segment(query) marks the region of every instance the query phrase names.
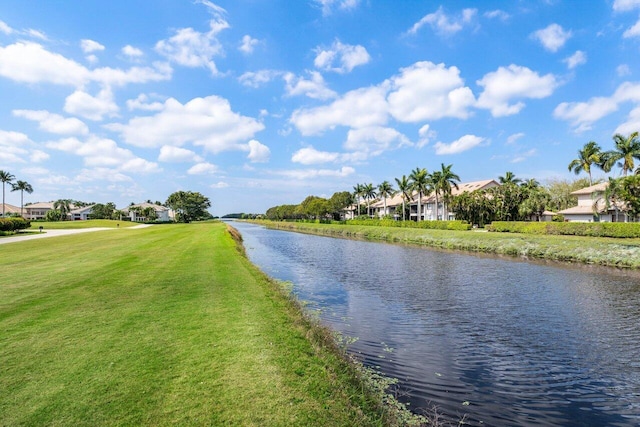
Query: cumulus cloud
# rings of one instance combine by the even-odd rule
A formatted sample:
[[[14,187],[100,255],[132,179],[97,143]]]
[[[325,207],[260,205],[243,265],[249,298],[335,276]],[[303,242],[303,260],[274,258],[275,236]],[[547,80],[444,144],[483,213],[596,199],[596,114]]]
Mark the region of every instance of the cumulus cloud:
[[[299,150],[294,153],[291,159],[292,162],[307,165],[327,163],[335,162],[339,159],[340,155],[339,153],[333,152],[320,151],[310,146],[311,147],[306,147]]]
[[[353,129],[349,130],[346,141],[343,145],[344,149],[354,153],[358,159],[363,159],[379,155],[386,151],[400,147],[411,145],[411,143],[407,137],[393,128],[389,128],[373,126],[368,128]]]
[[[282,72],[274,70],[261,70],[256,72],[246,72],[241,75],[238,80],[243,85],[248,87],[257,88],[265,84],[282,75]]]
[[[86,54],[92,53],[97,51],[101,51],[105,50],[105,46],[93,40],[87,39],[83,39],[80,44],[81,46],[82,51]]]
[[[557,52],[566,42],[572,35],[571,31],[566,31],[559,25],[554,23],[543,29],[538,30],[533,33],[532,37],[540,42],[546,50],[553,52]]]
[[[9,35],[13,33],[14,31],[10,26],[3,21],[0,20],[0,33],[5,33],[3,34]]]
[[[640,8],[640,0],[615,0],[613,6],[613,10],[616,11],[622,12]]]
[[[481,108],[489,109],[494,117],[508,116],[519,113],[526,105],[521,101],[512,104],[510,100],[527,98],[538,99],[550,96],[559,84],[551,73],[543,76],[525,67],[512,64],[507,67],[499,67],[497,71],[488,73],[476,83],[485,89],[478,99],[477,106]]]
[[[30,152],[28,147],[33,144],[30,140],[27,135],[19,132],[11,131],[6,131],[0,130],[0,164],[4,163],[9,164],[26,163],[26,159]]]
[[[42,110],[13,110],[13,115],[19,117],[38,122],[40,129],[51,133],[65,135],[84,135],[88,134],[89,130],[85,123],[76,118],[64,118],[63,116]]]
[[[248,143],[249,154],[247,158],[253,163],[263,163],[268,162],[271,154],[269,147],[263,144],[256,140],[250,140]]]
[[[358,89],[348,92],[330,105],[307,109],[305,108],[295,110],[290,119],[291,123],[298,128],[303,135],[317,135],[328,129],[333,129],[337,126],[346,126],[354,128],[359,128],[386,124],[388,117],[387,111],[386,88],[382,86],[371,87]]]
[[[77,90],[65,99],[64,111],[70,114],[76,115],[94,121],[99,121],[103,120],[104,116],[114,116],[118,113],[119,109],[114,100],[111,90],[104,89],[99,92],[97,96],[93,96],[81,90]]]
[[[512,145],[513,144],[518,140],[525,136],[525,134],[521,132],[520,133],[516,133],[511,135],[508,137],[506,142],[508,145]]]
[[[442,36],[450,36],[462,30],[465,26],[470,25],[477,14],[477,9],[466,8],[457,16],[451,16],[446,14],[442,6],[440,6],[436,12],[426,15],[419,21],[412,26],[408,31],[409,34],[416,34],[423,26],[427,25],[431,27],[433,31]]]
[[[164,108],[164,104],[161,102],[150,102],[149,96],[145,94],[141,94],[135,99],[126,100],[126,104],[129,111],[137,110],[150,111],[159,111]]]
[[[354,45],[344,44],[336,39],[330,48],[316,48],[317,54],[313,64],[318,68],[325,71],[331,71],[339,73],[347,73],[352,71],[355,67],[366,64],[372,59],[366,49],[360,45]]]
[[[587,61],[587,54],[582,51],[578,50],[572,55],[564,60],[564,61],[569,69],[573,69],[578,66],[586,63]]]
[[[264,129],[264,125],[255,119],[241,115],[232,111],[229,102],[225,99],[215,96],[211,96],[203,98],[195,98],[183,105],[173,97],[165,101],[163,109],[153,116],[134,117],[126,124],[117,124],[109,125],[109,129],[120,132],[124,140],[129,144],[142,147],[157,147],[165,145],[180,146],[189,143],[204,147],[208,152],[216,153],[228,150],[246,149],[247,145],[242,143],[253,138],[256,133]]]
[[[342,10],[350,10],[356,8],[360,2],[360,0],[314,0],[321,8],[324,16],[327,16],[331,14],[335,8]]]
[[[160,54],[164,56],[170,61],[183,66],[193,68],[203,67],[208,68],[213,75],[218,75],[218,70],[214,60],[215,56],[222,55],[224,51],[222,45],[217,37],[221,31],[230,27],[224,16],[226,12],[225,10],[208,1],[201,0],[200,3],[206,5],[213,16],[209,23],[210,28],[208,32],[201,32],[197,31],[192,28],[186,28],[178,29],[173,36],[165,40],[162,40],[156,43],[155,50]]]
[[[440,142],[437,142],[434,147],[437,155],[457,154],[471,149],[479,145],[486,140],[484,138],[473,135],[465,135],[457,140],[452,142],[448,144]]]
[[[577,132],[587,131],[591,129],[593,123],[611,113],[618,110],[618,105],[615,99],[603,97],[595,97],[586,102],[564,102],[558,105],[554,110],[553,114],[555,118],[570,122]]]
[[[201,162],[204,160],[191,150],[173,146],[162,146],[159,153],[158,161],[165,162]]]
[[[203,162],[195,165],[190,168],[187,172],[187,174],[192,175],[201,175],[214,174],[218,171],[218,167],[213,164],[207,162]]]
[[[125,45],[121,50],[121,52],[125,55],[130,58],[139,58],[143,56],[145,56],[144,55],[143,51],[130,45]]]
[[[291,179],[300,180],[304,180],[313,178],[326,177],[335,177],[342,178],[346,177],[355,173],[355,169],[351,167],[346,166],[337,170],[325,169],[316,169],[294,170],[283,171],[277,172],[278,175],[282,175]]]
[[[286,84],[285,87],[286,96],[294,96],[303,95],[310,98],[323,100],[335,98],[337,97],[337,93],[328,88],[321,74],[315,71],[309,71],[310,79],[306,79],[296,76],[292,73],[286,73],[283,77]]]
[[[507,12],[506,12],[502,10],[491,10],[493,11],[488,11],[483,14],[486,18],[493,19],[499,19],[503,21],[509,20],[510,16]]]
[[[639,19],[633,26],[629,28],[623,33],[623,37],[625,38],[629,38],[636,37],[640,36],[640,21]]]
[[[397,120],[404,122],[414,122],[439,119],[446,117],[451,117],[464,119],[469,116],[469,109],[476,101],[471,89],[465,86],[458,68],[454,66],[448,68],[443,64],[435,64],[431,62],[423,61],[402,69],[400,75],[391,78],[392,90],[388,97],[390,114]]]
[[[431,129],[429,123],[421,127],[418,132],[419,136],[419,142],[415,145],[419,148],[421,148],[429,143],[431,139],[435,138],[438,134],[433,130]]]
[[[255,39],[248,35],[244,35],[246,36],[243,36],[241,44],[239,48],[240,51],[246,54],[250,54],[253,53],[255,47],[260,43],[259,40]]]

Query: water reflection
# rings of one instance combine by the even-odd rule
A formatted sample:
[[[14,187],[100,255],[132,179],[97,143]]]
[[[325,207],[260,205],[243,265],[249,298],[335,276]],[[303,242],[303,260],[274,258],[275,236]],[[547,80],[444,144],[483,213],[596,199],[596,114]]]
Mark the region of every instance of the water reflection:
[[[322,237],[265,229],[251,224],[233,223],[243,234],[249,257],[270,276],[293,282],[296,295],[322,310],[322,319],[336,330],[359,340],[350,347],[369,365],[378,366],[387,374],[399,378],[412,408],[417,411],[435,405],[453,420],[467,413],[467,422],[472,425],[525,425],[626,426],[640,424],[640,279],[635,275],[594,268],[574,268],[384,244]]]

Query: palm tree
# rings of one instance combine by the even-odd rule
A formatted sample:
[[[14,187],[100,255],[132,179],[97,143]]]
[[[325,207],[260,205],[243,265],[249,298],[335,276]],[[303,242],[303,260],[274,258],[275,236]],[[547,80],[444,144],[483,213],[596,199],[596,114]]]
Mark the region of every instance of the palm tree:
[[[620,134],[615,134],[613,137],[615,149],[604,153],[603,169],[608,173],[616,163],[620,161],[618,164],[622,169],[623,176],[627,176],[628,171],[633,171],[634,167],[634,158],[640,160],[640,140],[638,140],[638,132],[633,132],[626,138]]]
[[[2,182],[3,186],[2,208],[2,216],[4,219],[5,215],[5,184],[7,183],[11,183],[15,177],[15,176],[10,173],[7,171],[0,170],[0,181]]]
[[[568,166],[568,171],[574,171],[576,175],[583,171],[588,172],[590,187],[592,183],[591,165],[602,165],[603,163],[604,157],[600,147],[596,142],[590,141],[580,150],[578,150],[578,158],[571,161]]]
[[[358,216],[360,216],[360,197],[362,196],[363,190],[363,185],[359,184],[357,184],[357,185],[353,187],[354,192],[353,195],[358,208]]]
[[[507,171],[504,176],[501,176],[497,179],[499,179],[500,184],[518,184],[522,182],[522,180],[516,177],[514,173],[509,171]]]
[[[61,216],[61,220],[64,221],[67,219],[67,216],[71,210],[70,204],[70,200],[68,199],[60,199],[56,201],[55,201],[53,206],[55,210],[59,210]]]
[[[431,174],[431,179],[435,194],[436,210],[436,219],[438,219],[438,205],[439,207],[438,195],[442,193],[443,199],[442,219],[444,220],[445,212],[445,202],[449,200],[452,192],[452,187],[458,189],[457,181],[458,183],[460,181],[460,177],[451,170],[452,165],[445,166],[442,162],[440,171],[436,171]]]
[[[18,180],[15,184],[12,184],[12,190],[10,191],[20,191],[21,193],[21,216],[23,216],[23,195],[25,191],[30,194],[34,191],[31,185],[25,181]]]
[[[378,186],[378,195],[383,198],[384,204],[384,215],[387,215],[387,198],[389,197],[393,197],[396,193],[392,186],[389,182],[385,180],[380,184]]]
[[[398,192],[402,193],[402,203],[403,221],[407,220],[406,219],[406,215],[405,202],[410,200],[412,197],[412,188],[411,181],[404,174],[401,179],[395,178],[398,188]]]
[[[427,170],[424,168],[415,168],[409,176],[411,183],[411,187],[412,191],[418,193],[417,217],[417,221],[421,221],[421,201],[423,196],[430,188],[430,184]]]
[[[363,184],[362,193],[363,198],[367,201],[367,214],[369,217],[371,216],[370,211],[370,201],[376,197],[376,194],[375,189],[372,183],[368,183],[370,184]]]

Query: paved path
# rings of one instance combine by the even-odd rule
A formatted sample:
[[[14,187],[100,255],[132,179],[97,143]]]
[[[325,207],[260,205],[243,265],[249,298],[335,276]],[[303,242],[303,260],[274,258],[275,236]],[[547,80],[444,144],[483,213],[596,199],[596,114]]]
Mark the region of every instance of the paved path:
[[[94,227],[93,228],[73,229],[50,229],[40,233],[32,233],[21,235],[21,234],[10,236],[0,238],[0,245],[10,243],[28,240],[74,234],[106,230],[116,230],[120,228]],[[150,224],[141,224],[133,227],[123,227],[122,230],[130,229],[145,228],[151,226]]]

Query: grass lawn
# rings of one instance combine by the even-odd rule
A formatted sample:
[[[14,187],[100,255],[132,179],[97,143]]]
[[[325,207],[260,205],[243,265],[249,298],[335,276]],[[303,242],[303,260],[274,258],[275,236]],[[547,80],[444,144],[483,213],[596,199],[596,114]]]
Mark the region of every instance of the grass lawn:
[[[384,425],[374,400],[363,392],[352,371],[335,352],[314,343],[316,334],[287,298],[237,250],[223,223],[154,226],[123,233],[105,231],[14,243],[0,247],[0,425],[42,425],[57,426],[136,425],[349,426]]]
[[[260,223],[272,228],[278,228],[318,234],[414,244],[438,248],[490,253],[520,257],[524,257],[640,269],[640,239],[602,238],[592,237],[545,235],[467,231],[420,229],[388,227],[330,224],[300,223],[261,221]]]
[[[41,225],[45,231],[48,229],[75,229],[99,227],[113,228],[122,227],[130,227],[140,225],[140,223],[129,221],[101,220],[68,221],[46,222],[36,221],[32,221],[29,231],[34,230],[38,230]]]

